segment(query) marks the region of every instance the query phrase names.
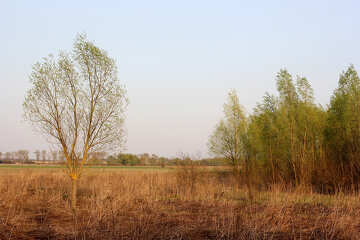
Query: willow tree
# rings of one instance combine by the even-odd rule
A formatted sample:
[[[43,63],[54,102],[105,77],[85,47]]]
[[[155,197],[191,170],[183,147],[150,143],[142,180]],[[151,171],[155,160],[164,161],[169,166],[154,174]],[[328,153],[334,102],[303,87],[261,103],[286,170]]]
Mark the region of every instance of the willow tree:
[[[341,74],[339,80],[338,87],[334,92],[331,98],[330,105],[328,111],[328,117],[326,131],[326,140],[329,150],[329,158],[334,161],[335,165],[339,167],[338,171],[342,180],[342,184],[350,185],[354,188],[360,178],[360,163],[359,159],[360,151],[360,79],[358,74],[353,65],[351,65],[348,69]]]
[[[243,108],[239,102],[239,100],[235,90],[231,90],[228,95],[228,100],[224,105],[224,118],[217,125],[213,133],[210,137],[208,143],[209,150],[213,155],[224,157],[233,168],[235,174],[239,175],[244,166],[245,172],[246,182],[248,189],[249,198],[252,199],[252,195],[250,179],[250,148],[248,136],[248,121]]]
[[[79,35],[75,41],[72,51],[68,53],[62,52],[56,57],[51,55],[34,65],[30,76],[31,88],[26,94],[23,106],[25,118],[31,122],[37,130],[47,136],[50,141],[61,149],[66,159],[67,172],[72,182],[71,207],[75,209],[76,203],[77,184],[91,152],[110,149],[115,150],[122,147],[124,142],[124,111],[127,105],[126,91],[119,81],[117,75],[117,68],[114,59],[110,58],[106,52],[87,40],[85,35]]]
[[[276,179],[280,179],[281,169],[281,162],[279,162],[279,156],[278,152],[282,149],[279,148],[279,137],[278,116],[278,99],[274,96],[266,93],[263,98],[262,102],[257,104],[257,105],[254,109],[254,113],[251,117],[251,121],[250,126],[252,137],[252,144],[258,154],[256,159],[261,161],[262,165],[265,169],[270,169],[272,183],[276,183]]]

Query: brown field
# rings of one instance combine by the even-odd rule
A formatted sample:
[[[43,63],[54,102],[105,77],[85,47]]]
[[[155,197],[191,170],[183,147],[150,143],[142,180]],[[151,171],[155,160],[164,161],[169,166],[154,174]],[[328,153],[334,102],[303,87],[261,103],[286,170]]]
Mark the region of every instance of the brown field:
[[[158,169],[116,171],[116,169],[89,169],[79,182],[78,201],[78,211],[74,215],[69,205],[70,181],[61,169],[1,169],[0,174],[0,239],[207,239],[360,239],[360,195],[319,195],[305,189],[284,190],[279,186],[273,186],[271,190],[256,192],[254,202],[247,201],[245,187],[237,185],[232,175],[222,171],[190,169],[170,169],[166,171]]]

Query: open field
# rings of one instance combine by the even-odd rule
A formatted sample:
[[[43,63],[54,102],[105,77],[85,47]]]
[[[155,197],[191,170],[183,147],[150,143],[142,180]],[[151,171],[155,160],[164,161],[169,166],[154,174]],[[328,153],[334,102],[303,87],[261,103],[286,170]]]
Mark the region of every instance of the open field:
[[[247,201],[245,188],[238,186],[230,173],[190,169],[145,171],[141,168],[124,171],[105,171],[101,169],[89,169],[79,182],[78,197],[78,210],[76,214],[72,212],[69,204],[70,188],[70,181],[60,169],[19,169],[7,172],[2,168],[0,178],[0,239],[360,239],[360,206],[359,195],[325,195],[315,194],[305,189],[298,189],[283,191],[280,186],[274,186],[271,191],[257,191],[253,202]]]

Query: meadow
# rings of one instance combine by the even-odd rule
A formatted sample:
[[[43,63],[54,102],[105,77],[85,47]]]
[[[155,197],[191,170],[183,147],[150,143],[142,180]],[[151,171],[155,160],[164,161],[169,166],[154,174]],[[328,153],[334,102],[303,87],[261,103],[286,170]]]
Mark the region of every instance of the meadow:
[[[186,167],[170,168],[146,167],[89,167],[79,181],[78,196],[78,208],[76,212],[71,211],[69,199],[71,188],[70,180],[61,167],[51,166],[36,167],[32,166],[4,166],[0,166],[0,239],[360,239],[360,207],[359,194],[347,194],[337,193],[332,195],[318,194],[307,188],[291,188],[280,185],[274,185],[266,189],[255,188],[254,200],[248,200],[245,186],[235,178],[227,168]]]

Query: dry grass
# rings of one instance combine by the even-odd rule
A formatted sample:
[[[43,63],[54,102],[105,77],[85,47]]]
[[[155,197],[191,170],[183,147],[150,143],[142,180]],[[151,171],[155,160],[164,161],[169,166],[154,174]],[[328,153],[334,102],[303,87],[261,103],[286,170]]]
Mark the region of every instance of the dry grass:
[[[78,196],[79,211],[74,216],[69,205],[70,180],[59,170],[44,170],[40,171],[20,170],[0,175],[0,239],[360,239],[360,196],[352,195],[318,195],[306,190],[283,191],[276,185],[269,191],[257,192],[254,203],[247,201],[245,191],[237,186],[231,175],[221,174],[211,171],[201,171],[194,168],[180,171],[109,171],[93,170],[84,175],[80,182]]]

